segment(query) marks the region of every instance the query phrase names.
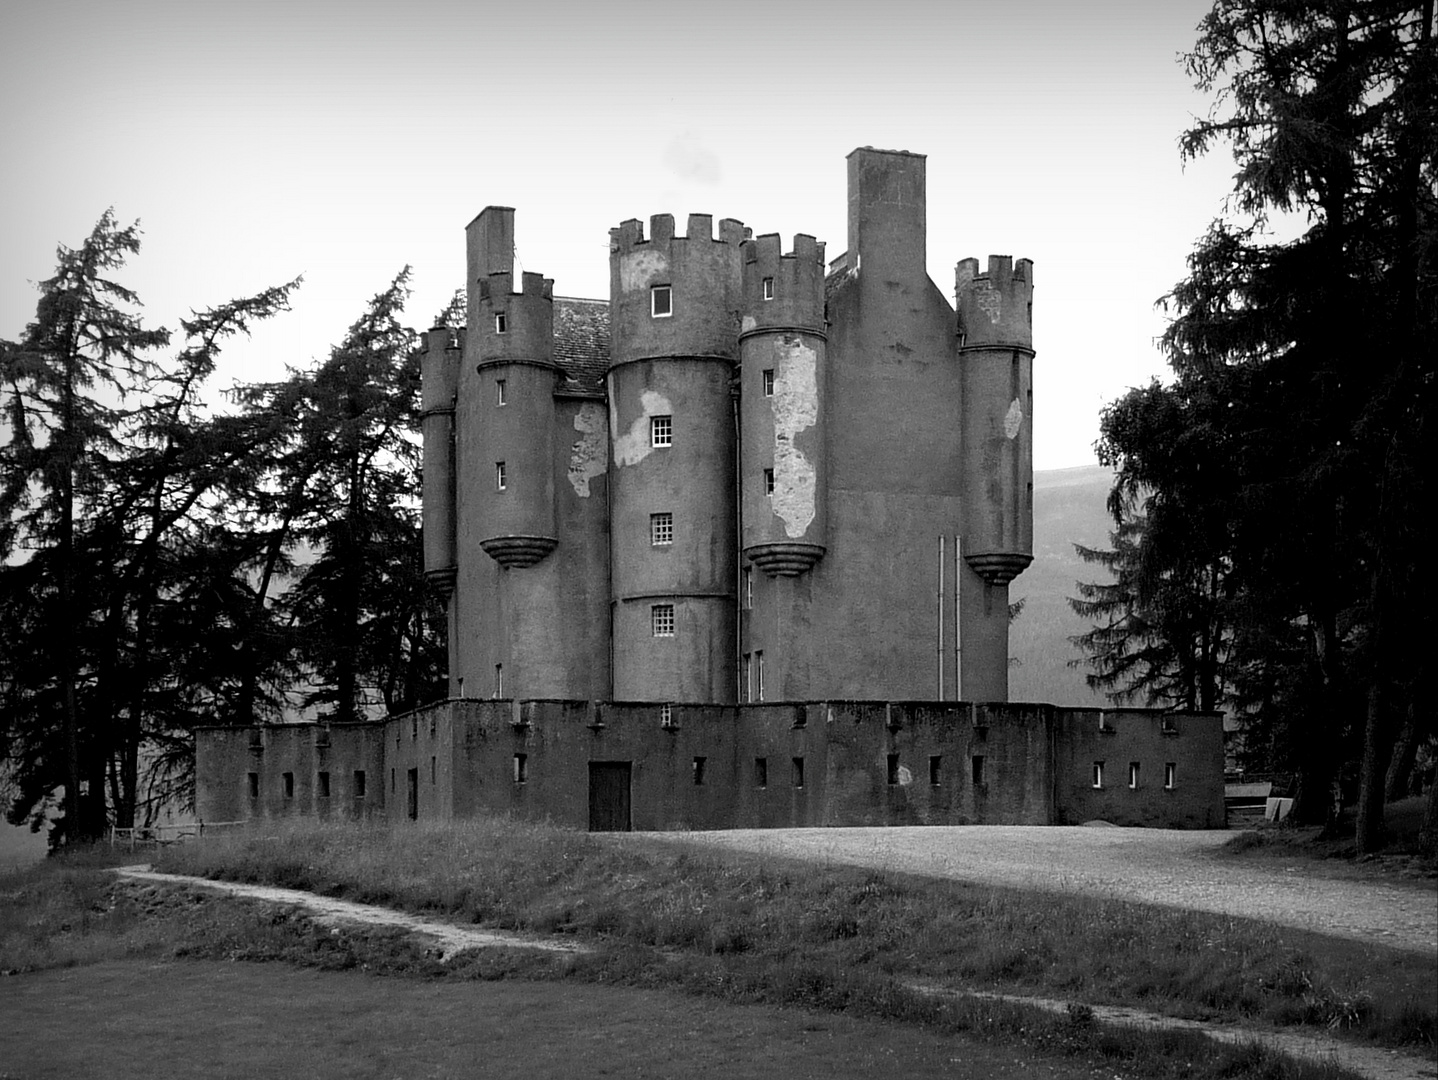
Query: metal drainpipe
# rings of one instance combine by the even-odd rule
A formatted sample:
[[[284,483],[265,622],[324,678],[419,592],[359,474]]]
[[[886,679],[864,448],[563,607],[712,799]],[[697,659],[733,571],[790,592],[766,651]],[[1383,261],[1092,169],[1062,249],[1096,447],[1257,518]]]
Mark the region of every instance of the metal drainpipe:
[[[744,677],[741,668],[743,639],[742,632],[742,616],[744,599],[742,467],[742,436],[740,406],[740,394],[731,392],[731,402],[735,439],[734,461],[735,467],[734,495],[735,499],[736,549],[735,606],[736,613],[734,647],[735,695],[736,703],[744,700],[740,680]],[[742,363],[738,368],[737,379],[742,379]],[[737,381],[736,385],[742,394],[742,383]]]

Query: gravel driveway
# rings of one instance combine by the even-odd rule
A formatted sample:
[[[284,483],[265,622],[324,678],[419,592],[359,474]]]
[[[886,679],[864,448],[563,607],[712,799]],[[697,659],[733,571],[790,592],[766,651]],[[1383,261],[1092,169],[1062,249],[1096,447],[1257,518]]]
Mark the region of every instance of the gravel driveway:
[[[1384,944],[1428,956],[1438,955],[1438,891],[1422,881],[1349,881],[1320,876],[1296,864],[1220,857],[1215,850],[1235,834],[1228,831],[1189,831],[1093,827],[965,826],[931,827],[802,829],[646,834],[672,840],[830,863],[839,863],[1008,886],[1109,896],[1259,919],[1318,932]]]

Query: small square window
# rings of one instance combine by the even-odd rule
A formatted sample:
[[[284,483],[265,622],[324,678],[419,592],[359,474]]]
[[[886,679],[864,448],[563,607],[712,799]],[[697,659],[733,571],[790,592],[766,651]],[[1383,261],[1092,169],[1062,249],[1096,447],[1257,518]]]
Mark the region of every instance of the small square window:
[[[292,798],[294,794],[294,774],[291,772],[286,772],[282,774],[283,793],[285,798]]]
[[[326,771],[321,771],[317,773],[317,782],[316,784],[318,797],[325,798],[330,797],[330,774]]]
[[[762,279],[762,297],[765,301],[773,299],[775,294],[774,281],[773,277],[766,277]]]
[[[668,285],[656,285],[651,288],[651,315],[656,318],[673,316],[672,294],[672,288]]]
[[[771,467],[763,470],[763,478],[764,492],[766,496],[772,496],[774,493],[775,482],[774,477],[774,471]]]
[[[931,786],[936,787],[941,786],[941,775],[942,755],[931,755],[929,758],[929,782]]]
[[[496,490],[503,491],[507,489],[507,476],[506,463],[502,461],[496,463],[495,469],[496,485]]]
[[[517,784],[522,784],[527,782],[527,755],[523,753],[516,753],[513,757],[513,781]]]
[[[1103,786],[1103,781],[1104,761],[1094,761],[1092,767],[1092,787],[1100,790]]]
[[[890,785],[899,785],[900,756],[896,753],[887,754],[887,761],[886,765],[887,773],[887,783]]]
[[[697,756],[693,758],[693,784],[696,786],[703,786],[705,782],[705,770],[706,758],[701,756]]]
[[[366,774],[364,770],[355,770],[353,776],[353,793],[356,798],[363,798],[366,794]]]
[[[672,421],[672,416],[665,415],[650,417],[651,447],[667,447],[672,445],[673,426]]]
[[[662,546],[671,545],[673,541],[673,514],[668,512],[650,514],[651,536],[651,546]]]
[[[659,604],[651,606],[651,621],[652,637],[673,637],[675,633],[675,613],[673,604]]]
[[[1132,789],[1137,789],[1139,785],[1140,765],[1138,762],[1130,762],[1129,767],[1129,777],[1128,786]]]
[[[507,315],[503,312],[496,312],[494,318],[495,332],[498,334],[503,334],[507,332]]]
[[[661,726],[667,728],[674,726],[672,703],[664,703],[660,705],[659,716]]]
[[[259,774],[255,772],[249,772],[247,776],[248,793],[249,797],[253,799],[259,797]]]
[[[496,405],[503,406],[507,404],[507,383],[505,379],[496,379]]]
[[[804,787],[804,758],[801,756],[792,757],[792,772],[793,786],[800,789]]]
[[[1176,763],[1169,762],[1165,764],[1164,781],[1164,788],[1170,790],[1175,788],[1176,784]]]
[[[774,393],[774,369],[766,369],[762,371],[762,388],[764,397],[772,397]]]
[[[756,757],[754,760],[754,774],[755,786],[759,788],[763,788],[767,787],[767,759],[764,757]]]

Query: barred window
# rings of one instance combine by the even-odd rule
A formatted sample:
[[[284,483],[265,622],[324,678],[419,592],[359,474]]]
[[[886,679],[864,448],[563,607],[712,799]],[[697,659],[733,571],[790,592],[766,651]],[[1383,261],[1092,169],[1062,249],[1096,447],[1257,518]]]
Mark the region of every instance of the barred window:
[[[652,636],[657,637],[671,637],[675,635],[675,616],[673,604],[657,604],[651,606],[651,620]]]
[[[672,416],[668,415],[651,417],[650,429],[651,433],[651,447],[666,447],[672,445],[672,437],[673,431]]]
[[[671,703],[664,703],[660,705],[659,714],[660,723],[662,727],[671,727],[674,723]]]
[[[651,544],[655,546],[671,545],[673,541],[673,514],[668,512],[650,514]]]

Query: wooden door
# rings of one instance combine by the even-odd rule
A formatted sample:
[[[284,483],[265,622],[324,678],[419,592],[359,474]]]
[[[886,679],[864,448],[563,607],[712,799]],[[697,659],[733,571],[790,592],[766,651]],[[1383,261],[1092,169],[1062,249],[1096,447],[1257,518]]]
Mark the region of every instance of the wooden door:
[[[631,827],[630,798],[631,762],[589,762],[589,831],[629,831]]]

